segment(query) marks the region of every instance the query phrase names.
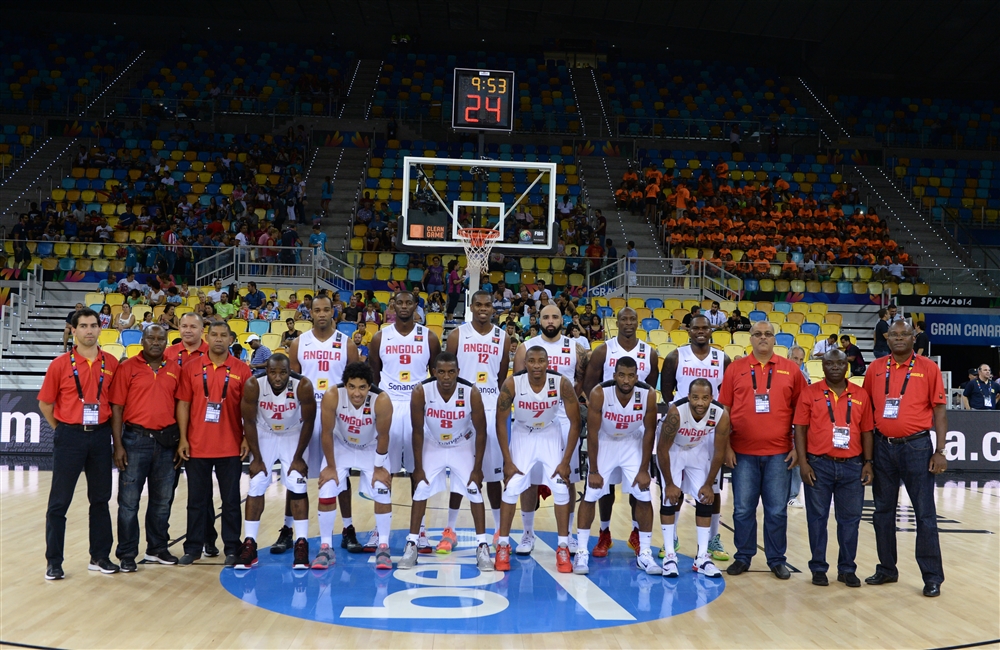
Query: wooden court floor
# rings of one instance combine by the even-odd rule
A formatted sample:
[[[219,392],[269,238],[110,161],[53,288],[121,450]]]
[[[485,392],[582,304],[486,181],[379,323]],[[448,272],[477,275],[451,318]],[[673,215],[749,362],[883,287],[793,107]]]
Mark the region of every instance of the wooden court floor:
[[[767,571],[762,551],[756,556],[750,573],[725,579],[725,589],[717,599],[687,613],[635,624],[571,632],[463,635],[392,632],[309,621],[246,604],[220,586],[221,562],[206,560],[189,568],[141,565],[138,573],[107,576],[87,571],[86,485],[82,477],[69,515],[65,565],[67,579],[57,583],[44,581],[44,514],[51,473],[24,466],[0,466],[0,642],[59,648],[746,648],[940,648],[970,644],[997,647],[1000,633],[1000,476],[944,475],[936,494],[946,578],[939,599],[923,598],[920,576],[913,558],[914,535],[904,513],[899,522],[900,581],[896,584],[850,589],[836,582],[836,537],[831,516],[829,556],[831,587],[811,586],[807,566],[809,555],[804,509],[789,509],[787,562],[799,570],[789,581],[778,581]],[[271,486],[259,536],[261,547],[271,543],[281,523],[283,488]],[[862,579],[873,571],[877,559],[868,506],[859,532],[858,573]],[[354,521],[360,537],[373,526],[371,502],[358,498],[355,478]],[[184,534],[186,485],[182,477],[171,521],[171,537]],[[680,526],[681,553],[690,554],[695,542],[692,509],[685,507]],[[616,539],[626,539],[630,528],[627,501],[619,496],[612,527]],[[447,504],[439,494],[428,509],[428,527],[444,527]],[[394,498],[393,530],[407,527],[408,498]],[[722,538],[732,554],[731,499],[724,497]],[[536,530],[554,530],[551,501],[546,501],[536,518]],[[408,480],[396,478],[395,494],[408,494]],[[467,506],[463,506],[459,527],[473,526]],[[660,529],[654,525],[653,546],[660,545]],[[309,535],[319,535],[314,514]],[[171,551],[181,555],[179,543]]]

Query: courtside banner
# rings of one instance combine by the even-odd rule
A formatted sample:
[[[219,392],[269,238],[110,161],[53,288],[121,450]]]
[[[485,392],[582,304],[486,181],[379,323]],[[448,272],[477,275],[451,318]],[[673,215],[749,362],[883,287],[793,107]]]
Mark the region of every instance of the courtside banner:
[[[30,391],[4,391],[0,397],[0,454],[52,454],[54,432],[39,411],[37,398],[38,390]]]
[[[1000,315],[943,314],[935,313],[927,313],[925,317],[926,331],[931,342],[935,344],[973,346],[994,346],[1000,343]]]
[[[948,423],[948,432],[946,437],[945,452],[949,470],[983,471],[1000,472],[1000,411],[980,411],[950,410],[947,413]]]

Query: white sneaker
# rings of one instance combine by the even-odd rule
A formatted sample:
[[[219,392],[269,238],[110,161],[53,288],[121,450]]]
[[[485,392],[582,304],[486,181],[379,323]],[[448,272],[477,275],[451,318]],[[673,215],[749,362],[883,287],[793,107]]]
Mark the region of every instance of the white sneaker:
[[[636,559],[636,566],[650,575],[662,575],[663,571],[654,558],[653,558],[651,550],[647,549],[640,552]]]
[[[374,552],[378,548],[379,544],[379,536],[377,530],[372,530],[367,541],[364,545],[365,552]]]
[[[576,554],[573,569],[573,573],[579,575],[585,575],[589,573],[589,552],[585,550],[579,550]]]
[[[425,554],[433,553],[433,549],[430,544],[429,540],[426,535],[425,531],[421,531],[419,534],[416,546],[418,553]]]
[[[522,535],[520,543],[516,546],[515,553],[518,555],[529,555],[533,550],[535,541],[535,537],[533,531],[525,531]]]
[[[711,578],[716,578],[721,577],[721,572],[714,564],[711,558],[708,554],[700,556],[694,561],[693,571]]]
[[[570,534],[567,541],[567,546],[570,554],[575,555],[578,551],[578,541],[576,535]]]
[[[415,567],[417,563],[418,553],[416,544],[411,541],[407,541],[402,558],[397,563],[397,568],[402,569],[411,569]]]
[[[798,500],[797,498],[793,498],[788,501],[787,506],[788,507],[796,508],[800,508],[800,509],[804,507]]]
[[[677,558],[675,553],[669,553],[664,557],[662,565],[662,575],[666,577],[678,577],[679,573],[677,563]]]
[[[492,559],[490,555],[489,545],[485,543],[480,543],[477,548],[476,559],[477,557],[477,568],[483,572],[490,572],[494,571],[494,567]]]

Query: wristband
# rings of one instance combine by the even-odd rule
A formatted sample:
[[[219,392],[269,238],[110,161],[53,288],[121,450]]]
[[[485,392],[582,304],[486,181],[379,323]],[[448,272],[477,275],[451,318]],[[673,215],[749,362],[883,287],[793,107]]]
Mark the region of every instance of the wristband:
[[[873,464],[873,459],[864,459],[863,462],[863,464]]]
[[[376,457],[374,467],[379,468],[385,468],[388,463],[388,453],[380,454],[376,452]]]

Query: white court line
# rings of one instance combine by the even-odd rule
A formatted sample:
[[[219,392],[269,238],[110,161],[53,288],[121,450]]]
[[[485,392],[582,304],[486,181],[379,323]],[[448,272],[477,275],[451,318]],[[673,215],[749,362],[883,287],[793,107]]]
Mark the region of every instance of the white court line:
[[[596,620],[610,620],[633,621],[637,620],[633,616],[586,576],[560,573],[556,568],[555,550],[536,535],[534,549],[531,556],[541,568],[545,570],[582,608]]]

